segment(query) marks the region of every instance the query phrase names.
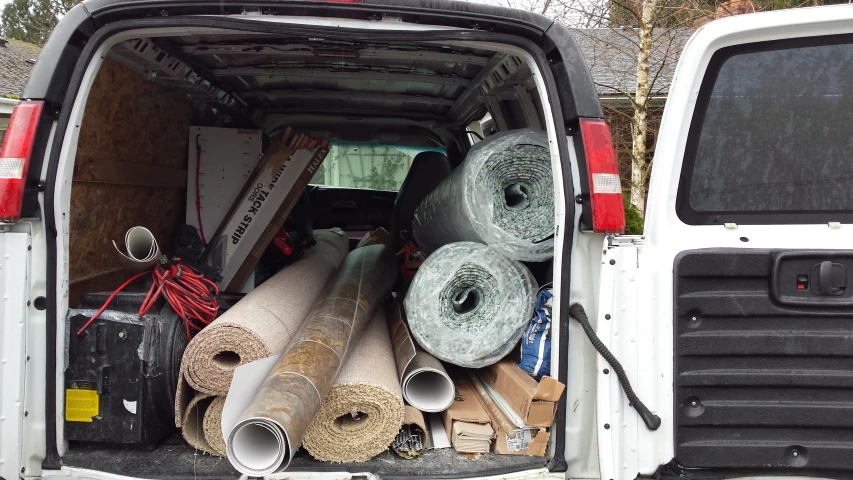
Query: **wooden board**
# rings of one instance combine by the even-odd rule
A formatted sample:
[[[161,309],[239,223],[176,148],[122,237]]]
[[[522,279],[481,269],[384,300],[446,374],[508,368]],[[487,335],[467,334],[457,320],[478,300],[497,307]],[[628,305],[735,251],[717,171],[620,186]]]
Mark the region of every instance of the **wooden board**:
[[[166,254],[173,254],[174,238],[178,227],[183,223],[186,192],[187,134],[193,115],[193,108],[190,101],[145,80],[140,75],[107,58],[101,68],[88,98],[78,143],[71,196],[70,237],[70,278],[74,292],[72,303],[87,291],[110,290],[117,287],[124,275],[116,271],[122,266],[112,244],[113,239],[122,246],[125,231],[135,225],[144,226],[152,231]]]

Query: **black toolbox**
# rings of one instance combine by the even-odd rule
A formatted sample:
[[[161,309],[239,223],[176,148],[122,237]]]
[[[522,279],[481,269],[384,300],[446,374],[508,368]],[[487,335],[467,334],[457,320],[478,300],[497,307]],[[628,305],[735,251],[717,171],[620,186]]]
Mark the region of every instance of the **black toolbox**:
[[[70,441],[101,442],[152,449],[165,437],[177,430],[174,420],[175,393],[178,381],[181,359],[187,343],[183,322],[162,298],[143,318],[136,315],[146,293],[123,292],[118,294],[103,313],[78,336],[78,332],[106,300],[110,293],[85,294],[80,308],[70,310],[67,319],[67,340],[65,382],[65,437]]]

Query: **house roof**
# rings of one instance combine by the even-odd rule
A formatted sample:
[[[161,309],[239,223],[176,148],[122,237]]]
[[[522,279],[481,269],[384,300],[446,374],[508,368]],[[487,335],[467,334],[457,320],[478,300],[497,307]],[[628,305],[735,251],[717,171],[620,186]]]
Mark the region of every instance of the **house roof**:
[[[0,95],[12,95],[19,96],[21,93],[29,75],[31,69],[41,50],[38,46],[22,41],[11,39],[5,39],[5,43],[0,40]]]
[[[572,32],[582,51],[590,71],[598,93],[601,97],[618,97],[628,93],[635,94],[636,80],[637,56],[639,47],[637,30],[627,28],[598,28],[596,29],[573,29]],[[694,31],[689,29],[671,29],[655,32],[653,40],[653,49],[650,60],[651,66],[649,75],[652,82],[650,96],[667,96],[674,72],[681,50]]]

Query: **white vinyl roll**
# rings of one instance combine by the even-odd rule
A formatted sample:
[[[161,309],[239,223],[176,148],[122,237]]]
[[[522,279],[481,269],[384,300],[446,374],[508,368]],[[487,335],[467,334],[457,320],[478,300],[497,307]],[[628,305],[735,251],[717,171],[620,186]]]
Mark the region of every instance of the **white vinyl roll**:
[[[154,236],[147,228],[140,226],[131,227],[126,233],[125,238],[125,252],[123,252],[113,240],[114,247],[123,258],[123,262],[128,270],[139,272],[153,268],[157,263],[160,257],[160,252],[158,244]]]

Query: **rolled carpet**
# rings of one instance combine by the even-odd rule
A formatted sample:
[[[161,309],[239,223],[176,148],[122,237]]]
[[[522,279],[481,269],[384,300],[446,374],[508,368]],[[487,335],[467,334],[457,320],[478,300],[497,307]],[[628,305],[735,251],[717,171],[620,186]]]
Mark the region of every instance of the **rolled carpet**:
[[[319,460],[339,463],[366,461],[387,450],[401,428],[404,416],[404,404],[395,366],[390,337],[383,308],[376,308],[370,323],[336,378],[335,382],[305,434],[303,445],[312,456]]]
[[[223,438],[221,425],[222,419],[222,412],[225,401],[225,396],[217,396],[212,400],[204,414],[202,430],[206,441],[216,455],[223,457],[227,457],[227,452],[224,438]]]
[[[225,397],[197,393],[187,406],[183,420],[182,435],[191,446],[210,454],[225,457],[227,453],[221,431],[221,420]]]
[[[211,454],[218,454],[210,445],[205,438],[202,426],[208,408],[215,397],[207,394],[196,394],[190,401],[186,407],[182,421],[183,426],[182,430],[182,434],[186,441],[193,447]]]
[[[479,368],[493,364],[508,354],[520,338],[532,313],[538,287],[530,271],[519,262],[506,258],[489,246],[471,242],[460,242],[443,246],[430,255],[419,269],[405,298],[404,305],[412,335],[420,346],[435,357],[449,363],[470,368]]]
[[[486,243],[508,258],[526,261],[543,261],[553,257],[554,213],[554,186],[548,138],[545,132],[532,129],[523,129],[504,132],[489,137],[472,147],[461,166],[457,168],[419,204],[414,213],[413,234],[419,248],[428,255],[443,245],[454,242],[467,241]]]
[[[282,352],[305,319],[332,273],[337,269],[348,250],[348,236],[339,229],[314,231],[317,244],[306,251],[303,258],[288,266],[252,291],[194,337],[185,350],[181,365],[181,379],[176,397],[176,424],[180,426],[193,390],[210,395],[227,395],[234,369],[238,366]]]
[[[327,284],[322,295],[308,315],[306,321],[299,329],[227,436],[226,440],[228,459],[237,470],[248,476],[262,476],[285,469],[303,440],[306,431],[332,386],[337,375],[366,328],[373,313],[395,281],[396,262],[392,251],[384,245],[373,245],[357,249],[347,255],[341,267]]]

